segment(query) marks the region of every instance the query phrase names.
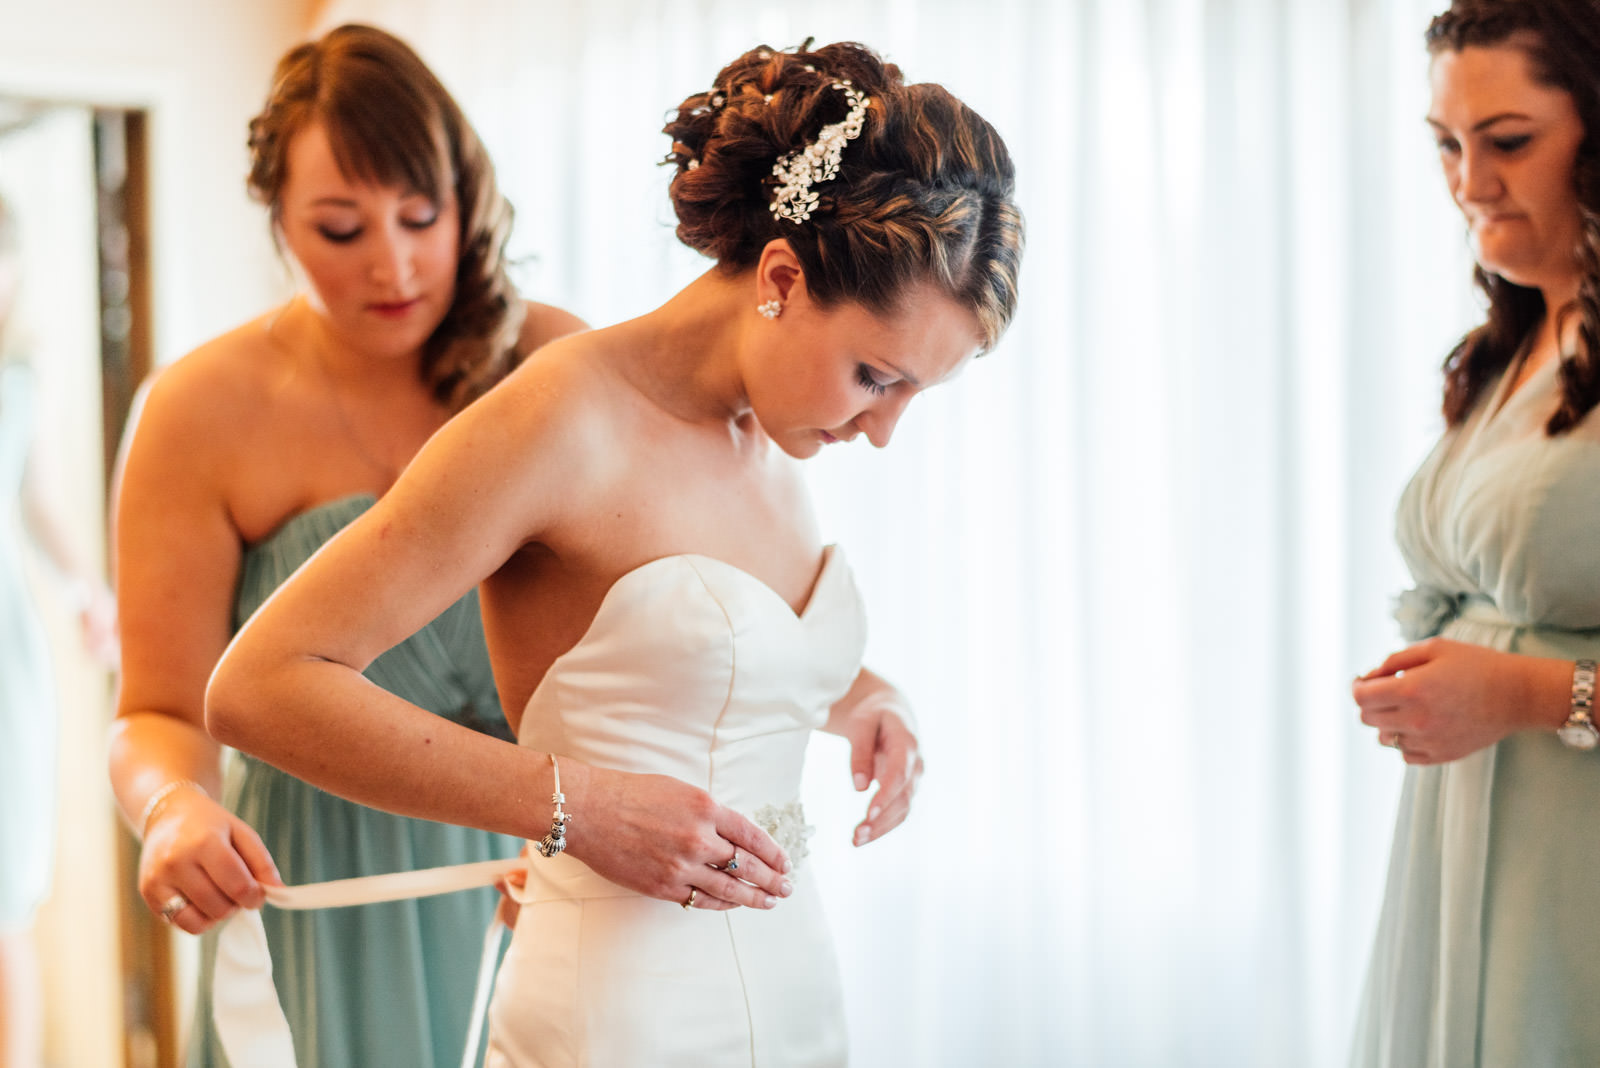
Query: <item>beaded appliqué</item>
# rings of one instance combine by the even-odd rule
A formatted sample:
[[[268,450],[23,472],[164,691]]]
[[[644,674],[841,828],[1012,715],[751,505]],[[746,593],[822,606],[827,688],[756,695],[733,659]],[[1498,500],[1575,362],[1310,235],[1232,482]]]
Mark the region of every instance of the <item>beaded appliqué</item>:
[[[802,805],[797,800],[780,805],[765,805],[751,815],[751,820],[766,831],[785,852],[796,869],[809,854],[807,840],[815,831],[814,827],[806,824]]]
[[[774,165],[772,173],[780,182],[769,208],[773,215],[798,224],[810,218],[819,201],[819,195],[811,189],[815,183],[831,180],[837,176],[842,151],[846,143],[858,137],[862,130],[869,99],[846,79],[833,82],[832,88],[843,92],[852,105],[845,118],[822,128],[816,142],[781,156]]]

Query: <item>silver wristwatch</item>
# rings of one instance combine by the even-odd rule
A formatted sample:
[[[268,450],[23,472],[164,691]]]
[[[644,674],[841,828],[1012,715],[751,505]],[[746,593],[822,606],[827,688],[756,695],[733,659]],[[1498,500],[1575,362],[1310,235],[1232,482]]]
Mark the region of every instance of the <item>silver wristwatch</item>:
[[[1593,749],[1600,743],[1600,730],[1596,727],[1593,717],[1593,706],[1596,684],[1596,661],[1592,659],[1578,659],[1575,664],[1572,684],[1570,712],[1566,722],[1556,731],[1560,740],[1569,747],[1586,750]]]

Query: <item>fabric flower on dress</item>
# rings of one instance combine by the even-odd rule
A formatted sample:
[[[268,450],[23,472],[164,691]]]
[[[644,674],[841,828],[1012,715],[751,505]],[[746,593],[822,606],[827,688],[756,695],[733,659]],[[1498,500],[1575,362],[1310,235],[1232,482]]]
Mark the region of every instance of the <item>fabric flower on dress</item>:
[[[766,805],[752,814],[751,819],[771,836],[788,856],[796,870],[809,853],[807,841],[815,831],[814,827],[806,824],[803,807],[797,800],[781,805]]]
[[[1392,615],[1399,625],[1402,637],[1408,642],[1417,642],[1437,635],[1458,612],[1461,600],[1460,596],[1448,593],[1436,587],[1424,585],[1405,590],[1394,599]]]

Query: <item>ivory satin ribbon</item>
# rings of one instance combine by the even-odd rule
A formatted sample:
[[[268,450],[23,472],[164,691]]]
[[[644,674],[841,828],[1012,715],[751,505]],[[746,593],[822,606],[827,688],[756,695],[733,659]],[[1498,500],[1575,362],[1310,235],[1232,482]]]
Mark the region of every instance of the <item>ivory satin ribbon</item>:
[[[296,1064],[291,1032],[272,981],[272,963],[260,911],[243,909],[225,922],[219,932],[213,982],[214,1016],[219,1038],[233,1068],[293,1068]],[[520,857],[286,887],[266,887],[266,902],[273,907],[297,910],[342,907],[430,896],[491,885],[511,872],[526,868],[526,858]],[[469,1068],[475,1060],[505,927],[496,919],[487,930],[462,1065]]]

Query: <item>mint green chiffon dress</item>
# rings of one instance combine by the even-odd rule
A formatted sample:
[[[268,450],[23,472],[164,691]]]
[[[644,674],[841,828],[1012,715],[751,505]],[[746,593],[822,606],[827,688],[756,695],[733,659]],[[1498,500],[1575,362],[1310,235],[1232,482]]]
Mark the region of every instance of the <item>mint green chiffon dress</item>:
[[[1600,752],[1567,749],[1552,732],[1523,732],[1453,763],[1406,769],[1383,908],[1357,1026],[1352,1063],[1363,1068],[1571,1068],[1600,1064]],[[1505,381],[1491,387],[1464,424],[1446,433],[1401,496],[1396,538],[1418,586],[1401,597],[1396,614],[1408,641],[1438,635],[1516,653],[1568,659],[1600,657],[1600,411],[1553,440],[1542,429],[1559,395],[1554,364],[1542,368],[1507,399]]]
[[[278,994],[293,1033],[299,1068],[341,1068],[458,1065],[462,1055],[483,941],[499,896],[491,887],[423,899],[325,910],[287,911],[267,907],[263,913]],[[285,882],[290,885],[516,856],[522,842],[477,830],[392,815],[342,800],[253,758],[236,753],[228,776],[225,803],[261,834]],[[475,591],[451,607],[421,631],[376,660],[365,673],[373,682],[434,713],[477,730],[511,740],[491,675]],[[295,516],[244,554],[235,612],[236,629],[310,554],[375,502],[369,495],[334,500]],[[201,977],[189,1063],[193,1066],[226,1066],[212,1021],[211,986],[214,940],[207,937],[202,946]]]

